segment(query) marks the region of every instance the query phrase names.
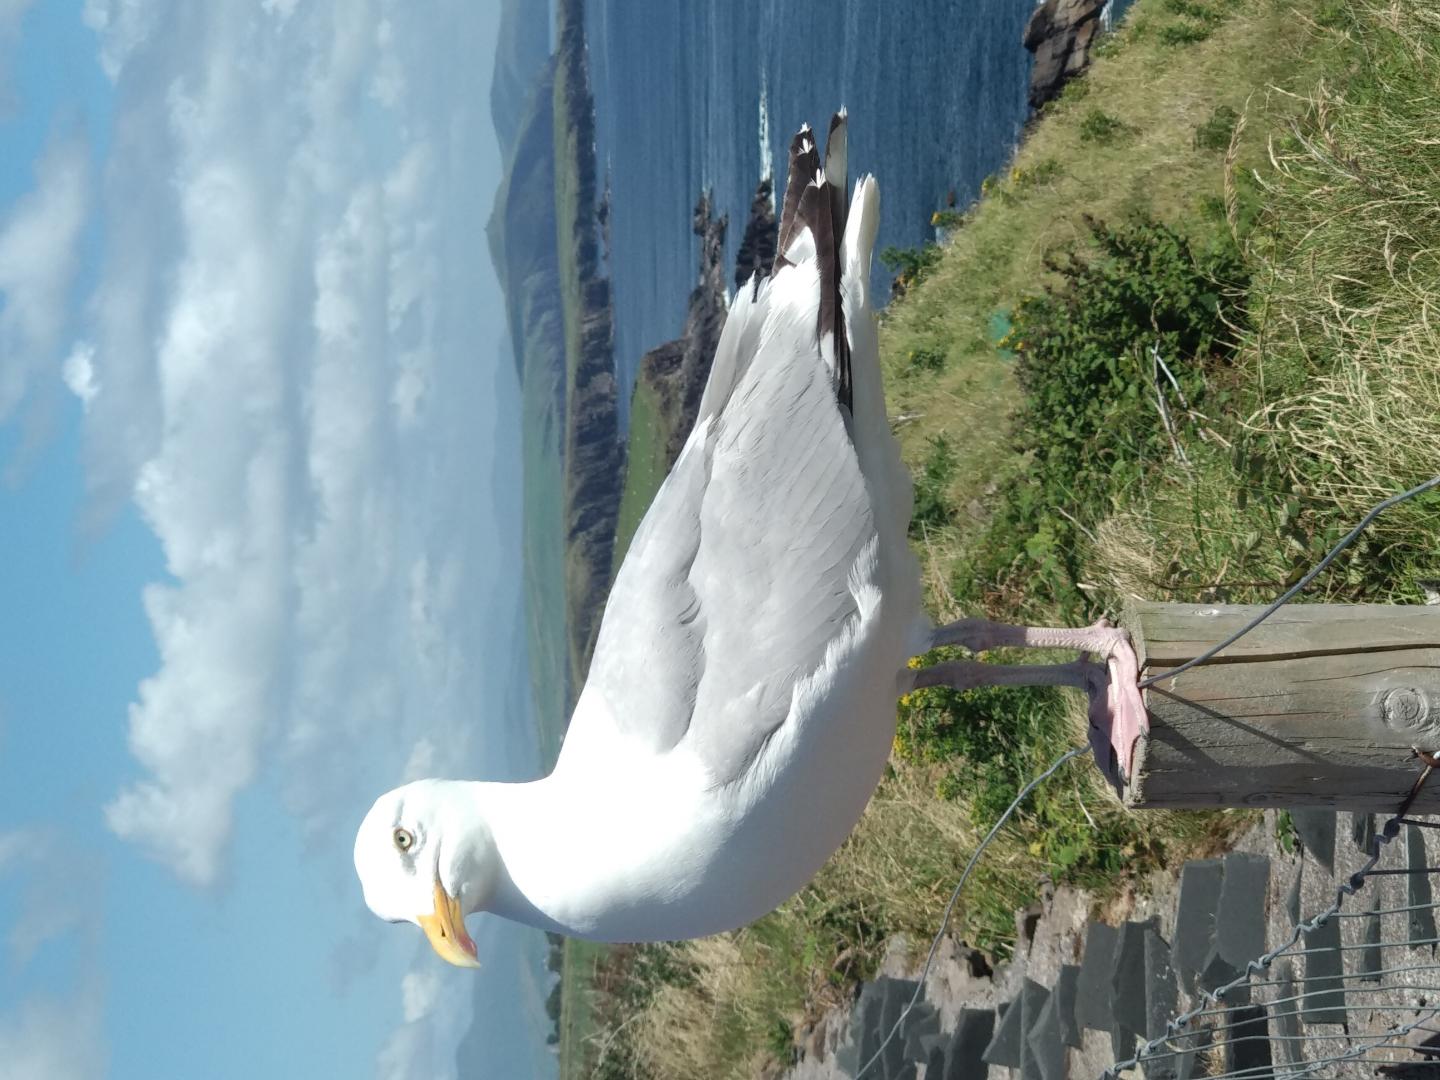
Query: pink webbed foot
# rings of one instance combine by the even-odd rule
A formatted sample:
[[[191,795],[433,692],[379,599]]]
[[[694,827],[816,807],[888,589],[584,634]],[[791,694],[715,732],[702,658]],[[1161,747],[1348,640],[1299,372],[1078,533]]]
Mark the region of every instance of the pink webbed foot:
[[[1105,654],[1105,685],[1089,689],[1089,737],[1097,765],[1118,793],[1133,776],[1134,752],[1140,736],[1148,731],[1148,720],[1139,686],[1138,658],[1126,634],[1121,631],[1111,640]],[[1108,627],[1108,623],[1101,619],[1096,627]]]

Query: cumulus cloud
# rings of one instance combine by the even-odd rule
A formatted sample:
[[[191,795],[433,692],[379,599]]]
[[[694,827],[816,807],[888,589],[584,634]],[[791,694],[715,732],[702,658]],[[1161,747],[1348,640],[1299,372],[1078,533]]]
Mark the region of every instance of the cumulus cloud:
[[[39,376],[56,366],[61,339],[68,317],[69,297],[77,262],[77,245],[86,218],[89,186],[88,154],[82,142],[72,136],[56,136],[36,164],[34,188],[15,203],[0,226],[0,357],[0,423],[14,414]],[[3,13],[0,13],[0,34],[3,34]]]
[[[116,135],[101,186],[106,249],[85,338],[64,365],[65,382],[85,405],[86,458],[98,516],[131,499],[163,547],[168,578],[145,589],[144,603],[161,659],[129,709],[129,744],[141,772],[106,805],[108,826],[197,886],[223,882],[236,797],[272,762],[308,835],[326,843],[350,828],[373,796],[423,764],[477,761],[476,703],[515,679],[511,633],[519,527],[494,525],[496,455],[518,449],[497,444],[495,374],[477,376],[475,339],[489,340],[503,321],[481,234],[489,118],[453,80],[472,77],[479,15],[460,0],[391,18],[394,2],[193,6],[93,0],[85,7],[117,87]]]
[[[77,342],[62,365],[62,377],[67,387],[81,403],[87,412],[99,391],[94,368],[94,347],[86,342]]]
[[[5,1075],[12,1080],[90,1080],[105,1074],[107,1057],[102,1031],[100,995],[93,990],[85,990],[71,1000],[38,995],[24,1001],[13,1011],[0,1014],[0,1061],[5,1062]]]

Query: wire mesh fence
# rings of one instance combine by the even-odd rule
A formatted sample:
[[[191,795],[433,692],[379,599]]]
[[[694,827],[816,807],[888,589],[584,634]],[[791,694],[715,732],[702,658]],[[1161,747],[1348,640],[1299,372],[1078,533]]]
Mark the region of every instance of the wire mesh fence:
[[[1330,906],[1295,924],[1285,941],[1245,963],[1243,972],[1207,985],[1203,973],[1182,993],[1189,1005],[1167,1018],[1152,1017],[1164,1030],[1150,1032],[1137,1052],[1120,1059],[1101,1075],[1108,1080],[1138,1068],[1146,1078],[1249,1080],[1313,1077],[1440,1077],[1440,970],[1433,876],[1440,872],[1426,842],[1440,843],[1439,823],[1396,815],[1370,839],[1368,853],[1357,867],[1334,866],[1342,879]]]

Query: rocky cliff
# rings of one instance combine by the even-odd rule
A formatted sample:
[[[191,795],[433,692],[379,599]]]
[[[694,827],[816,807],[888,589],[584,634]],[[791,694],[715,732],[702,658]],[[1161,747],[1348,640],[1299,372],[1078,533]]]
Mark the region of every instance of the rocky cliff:
[[[761,180],[752,199],[749,216],[738,252],[734,281],[737,289],[748,281],[753,273],[762,278],[768,275],[773,264],[778,240],[778,228],[775,216],[772,179],[767,177]]]
[[[1101,16],[1106,0],[1045,0],[1032,14],[1023,37],[1024,47],[1034,55],[1029,94],[1029,105],[1036,110],[1058,95],[1067,81],[1082,72],[1089,65],[1091,49],[1101,29]]]
[[[560,0],[557,10],[556,80],[554,89],[556,176],[555,187],[566,337],[565,508],[567,627],[575,686],[583,684],[608,592],[623,475],[623,445],[620,438],[613,350],[613,319],[609,281],[602,273],[593,105],[584,32],[584,0]]]

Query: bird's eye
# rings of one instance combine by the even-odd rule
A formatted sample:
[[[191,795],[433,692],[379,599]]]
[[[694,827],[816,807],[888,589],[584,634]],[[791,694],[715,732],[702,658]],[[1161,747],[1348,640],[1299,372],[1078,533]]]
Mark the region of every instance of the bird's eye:
[[[406,852],[410,850],[414,843],[414,835],[408,830],[398,826],[393,833],[393,840],[397,849],[402,852]]]

